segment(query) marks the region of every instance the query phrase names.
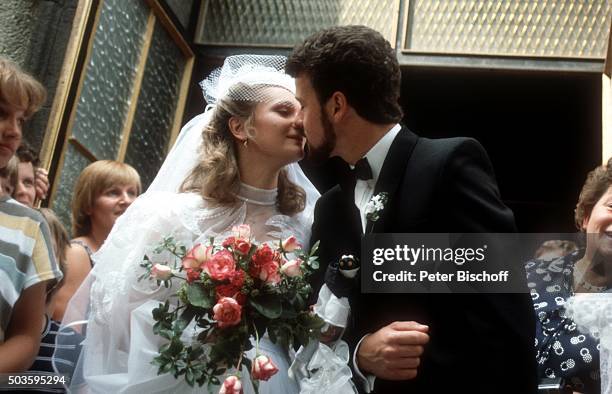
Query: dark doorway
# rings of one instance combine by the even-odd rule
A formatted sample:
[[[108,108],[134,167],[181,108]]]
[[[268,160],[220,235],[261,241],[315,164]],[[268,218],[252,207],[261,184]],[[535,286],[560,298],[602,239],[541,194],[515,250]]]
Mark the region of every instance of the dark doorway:
[[[402,102],[405,112],[404,123],[417,134],[428,137],[470,136],[479,140],[488,152],[495,169],[502,197],[515,213],[517,224],[520,232],[574,232],[573,211],[587,172],[601,163],[601,76],[597,74],[567,74],[535,72],[513,72],[403,68]]]

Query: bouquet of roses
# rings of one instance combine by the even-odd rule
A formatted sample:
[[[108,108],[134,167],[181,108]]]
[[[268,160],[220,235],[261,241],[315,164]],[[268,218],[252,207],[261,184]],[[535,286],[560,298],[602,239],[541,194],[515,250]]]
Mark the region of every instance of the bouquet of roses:
[[[315,255],[318,244],[308,253],[304,252],[294,236],[279,241],[275,249],[266,244],[258,245],[251,241],[250,229],[247,224],[232,228],[233,234],[217,246],[212,238],[208,245],[196,244],[189,250],[171,238],[165,238],[153,253],[172,256],[171,260],[156,264],[146,254],[141,265],[146,271],[139,279],[148,278],[166,286],[179,282],[176,305],[168,301],[153,310],[154,323],[153,332],[169,340],[160,349],[153,363],[159,366],[158,374],[171,373],[176,377],[183,375],[189,385],[221,384],[218,378],[234,366],[237,372],[227,377],[221,386],[221,393],[241,391],[240,371],[243,364],[251,371],[251,377],[256,390],[258,380],[267,380],[278,371],[272,359],[256,350],[256,357],[250,361],[244,353],[252,348],[252,337],[257,347],[260,336],[267,332],[271,341],[285,347],[305,345],[313,338],[318,338],[323,321],[310,312],[307,300],[312,290],[307,279],[319,266]],[[197,340],[184,344],[181,338],[188,326]]]

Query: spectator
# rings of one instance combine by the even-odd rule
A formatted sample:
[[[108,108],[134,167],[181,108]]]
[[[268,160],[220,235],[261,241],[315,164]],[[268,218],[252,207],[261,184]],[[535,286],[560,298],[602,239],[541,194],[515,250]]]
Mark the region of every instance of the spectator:
[[[38,199],[41,200],[45,198],[49,187],[49,184],[46,170],[39,168],[39,161],[37,153],[26,145],[22,144],[18,149],[16,154],[19,160],[18,169],[18,182],[13,194],[15,199],[25,205],[32,208]]]
[[[55,303],[54,300],[56,292],[61,285],[61,281],[57,286],[52,286],[51,282],[47,285],[46,308],[46,312],[42,317],[42,325],[41,344],[39,352],[29,372],[40,374],[46,374],[55,373],[51,360],[55,349],[57,335],[68,336],[61,340],[62,346],[62,359],[56,359],[56,362],[61,362],[67,365],[73,366],[80,352],[79,344],[83,338],[75,332],[70,330],[64,330],[60,331],[60,323],[52,318]],[[65,268],[66,262],[66,250],[70,247],[68,234],[64,227],[52,210],[45,208],[41,208],[40,211],[50,227],[52,236],[54,254],[64,275],[66,274]],[[55,389],[47,388],[43,392],[65,392],[65,389]]]
[[[600,392],[600,348],[599,339],[592,336],[587,332],[583,332],[567,314],[566,305],[568,298],[578,293],[594,293],[609,292],[612,287],[612,236],[612,157],[605,165],[600,166],[590,172],[584,184],[578,200],[575,212],[575,219],[577,226],[585,235],[586,241],[584,247],[551,261],[539,260],[530,261],[526,265],[528,284],[530,288],[537,320],[535,345],[537,352],[539,378],[563,378],[567,387],[575,392],[592,394]]]
[[[0,373],[23,372],[29,368],[38,352],[40,343],[40,319],[44,312],[47,282],[61,279],[62,275],[58,269],[52,250],[49,228],[40,213],[27,208],[13,200],[3,192],[0,202],[0,263],[2,267],[0,271]],[[20,144],[22,136],[22,126],[26,119],[39,109],[46,96],[45,89],[34,78],[20,70],[16,65],[4,58],[0,57],[0,169],[6,167]]]
[[[124,163],[107,160],[94,162],[85,168],[77,180],[73,196],[72,211],[72,229],[74,238],[67,254],[67,275],[62,288],[58,291],[54,319],[61,320],[69,300],[76,291],[94,265],[91,255],[99,249],[110,232],[116,220],[136,198],[140,194],[141,188],[140,177],[134,168]]]
[[[0,169],[0,183],[1,193],[11,196],[16,188],[18,181],[18,158],[14,155],[9,161],[6,167]]]

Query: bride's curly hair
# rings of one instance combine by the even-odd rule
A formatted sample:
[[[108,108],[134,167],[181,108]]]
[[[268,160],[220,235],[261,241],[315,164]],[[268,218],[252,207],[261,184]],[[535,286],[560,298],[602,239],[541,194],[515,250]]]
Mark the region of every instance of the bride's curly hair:
[[[235,116],[244,122],[247,130],[252,127],[257,100],[232,99],[232,97],[247,97],[253,99],[260,96],[261,86],[239,83],[231,87],[227,96],[218,100],[211,120],[202,132],[203,142],[201,148],[200,161],[186,178],[180,188],[180,192],[196,192],[200,194],[206,199],[220,205],[228,205],[236,202],[240,184],[240,177],[236,151],[238,143],[229,129],[229,119]],[[278,188],[277,207],[282,214],[293,215],[304,210],[306,202],[306,194],[304,189],[289,180],[286,169],[281,169],[278,179]]]

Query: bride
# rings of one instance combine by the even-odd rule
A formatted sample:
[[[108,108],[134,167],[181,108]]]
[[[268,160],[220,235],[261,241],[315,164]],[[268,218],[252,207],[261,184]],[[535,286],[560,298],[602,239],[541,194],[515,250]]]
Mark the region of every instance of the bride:
[[[151,363],[164,339],[153,334],[152,310],[167,299],[174,300],[177,286],[163,287],[146,280],[137,281],[144,269],[140,266],[144,255],[156,247],[164,237],[171,236],[188,248],[211,237],[225,237],[235,225],[248,224],[257,243],[277,241],[291,235],[296,236],[302,245],[308,245],[314,204],[319,195],[296,163],[304,156],[305,137],[298,119],[300,105],[294,95],[294,80],[284,73],[284,56],[239,55],[230,57],[201,84],[208,103],[207,110],[186,125],[151,186],[118,220],[104,245],[93,257],[97,263],[86,281],[71,301],[62,324],[63,331],[86,335],[71,386],[74,391],[107,393],[112,392],[203,392],[207,387],[190,387],[182,377],[176,378],[170,374],[158,375],[158,367]],[[298,393],[297,383],[288,377],[289,359],[286,351],[263,336],[258,347],[274,360],[280,371],[269,380],[261,382],[259,393]],[[244,393],[253,392],[247,369],[242,369]],[[62,372],[60,345],[53,359],[58,371]],[[183,341],[193,340],[184,334]]]

